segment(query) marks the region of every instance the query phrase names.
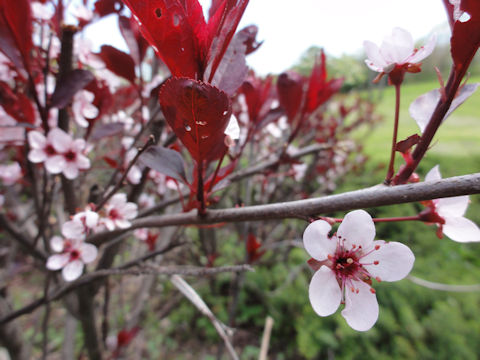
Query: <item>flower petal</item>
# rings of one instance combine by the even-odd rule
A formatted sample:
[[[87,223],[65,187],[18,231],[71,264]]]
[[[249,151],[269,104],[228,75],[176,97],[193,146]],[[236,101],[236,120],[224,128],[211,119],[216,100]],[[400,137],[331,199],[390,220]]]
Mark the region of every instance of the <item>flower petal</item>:
[[[47,157],[46,153],[43,150],[39,149],[33,149],[29,151],[28,158],[31,162],[36,163],[44,162]]]
[[[382,240],[374,241],[374,246],[378,245],[379,246],[378,250],[374,250],[369,254],[363,257],[360,262],[363,264],[372,264],[370,265],[364,265],[364,267],[372,276],[377,277],[382,281],[397,281],[402,279],[408,275],[412,268],[415,260],[415,256],[408,246],[398,242],[386,242]],[[374,261],[378,261],[378,265],[374,265]]]
[[[382,72],[384,67],[388,65],[381,54],[380,55],[380,50],[378,46],[374,43],[370,41],[364,41],[363,45],[367,56],[366,64],[373,70],[378,72]]]
[[[50,241],[50,246],[53,251],[58,252],[62,252],[64,248],[64,240],[62,237],[58,236],[53,236]]]
[[[467,209],[469,202],[469,195],[464,195],[466,196],[462,196],[446,198],[438,199],[436,205],[437,203],[437,210],[439,215],[445,218],[448,217],[462,217],[465,213]]]
[[[83,272],[84,264],[81,260],[75,260],[69,263],[63,268],[62,273],[63,278],[67,281],[72,281],[76,279],[81,276],[82,272]]]
[[[379,310],[378,304],[375,293],[370,291],[370,286],[363,282],[359,281],[353,281],[354,291],[350,289],[345,289],[345,307],[341,313],[347,322],[349,326],[358,331],[367,331],[374,325],[378,318]]]
[[[380,53],[388,64],[389,63],[404,64],[408,58],[414,51],[414,43],[413,38],[409,32],[401,28],[397,27],[393,29],[391,36],[386,36],[380,47]]]
[[[425,178],[425,181],[436,181],[442,179],[441,174],[439,170],[439,165],[436,165],[428,172]]]
[[[98,252],[97,248],[92,244],[86,243],[84,243],[80,245],[80,255],[83,262],[87,264],[92,262],[96,259]]]
[[[430,36],[430,37],[425,45],[419,48],[417,52],[416,52],[408,58],[408,62],[413,64],[421,62],[424,59],[430,55],[433,51],[435,47],[437,38],[436,34],[435,33]]]
[[[227,126],[227,127],[224,132],[224,134],[230,136],[231,139],[235,140],[239,139],[240,135],[240,129],[237,118],[232,114]]]
[[[447,236],[452,240],[459,242],[480,242],[480,230],[476,224],[468,219],[464,217],[450,217],[445,219],[447,221],[443,226],[443,233]]]
[[[50,142],[57,152],[61,153],[65,153],[69,150],[72,143],[72,139],[71,136],[62,130],[58,128],[57,128],[50,130],[47,137],[49,142]]]
[[[48,171],[49,172],[53,174],[58,174],[62,172],[66,162],[64,157],[60,155],[54,155],[56,156],[47,157],[45,162],[45,166]]]
[[[323,265],[313,276],[309,286],[309,298],[314,311],[321,316],[327,316],[333,314],[339,307],[341,300],[341,291],[339,285],[335,276],[331,269]]]
[[[27,136],[29,144],[32,149],[44,149],[47,143],[47,141],[44,135],[38,131],[30,131]]]
[[[71,220],[66,222],[62,225],[62,233],[65,238],[70,239],[74,239],[83,240],[85,237],[85,228],[81,221],[75,220]]]
[[[66,253],[62,254],[57,254],[49,256],[46,265],[47,269],[55,271],[65,267],[64,266],[68,263],[70,256],[70,254]]]
[[[62,172],[67,179],[72,180],[76,178],[78,176],[79,172],[79,171],[75,163],[66,162]]]
[[[309,224],[305,230],[303,236],[303,241],[305,249],[309,255],[318,260],[326,260],[329,254],[334,254],[336,249],[337,244],[336,237],[330,238],[327,236],[331,229],[331,225],[327,222],[322,220],[318,220]]]
[[[337,233],[338,238],[344,241],[345,247],[349,251],[354,244],[357,247],[361,246],[364,250],[371,246],[375,236],[375,226],[371,217],[365,210],[356,210],[351,212],[347,213],[339,227]]]

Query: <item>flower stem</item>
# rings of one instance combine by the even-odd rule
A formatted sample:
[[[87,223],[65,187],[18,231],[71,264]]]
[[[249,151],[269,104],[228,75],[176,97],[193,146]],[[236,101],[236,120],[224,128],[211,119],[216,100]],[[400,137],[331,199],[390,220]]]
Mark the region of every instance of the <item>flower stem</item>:
[[[392,145],[391,152],[390,161],[387,174],[384,182],[388,185],[391,181],[394,174],[394,167],[396,148],[398,132],[399,117],[400,103],[400,91],[401,83],[395,85],[395,98],[396,102],[395,107],[395,112],[394,125],[392,141]]]

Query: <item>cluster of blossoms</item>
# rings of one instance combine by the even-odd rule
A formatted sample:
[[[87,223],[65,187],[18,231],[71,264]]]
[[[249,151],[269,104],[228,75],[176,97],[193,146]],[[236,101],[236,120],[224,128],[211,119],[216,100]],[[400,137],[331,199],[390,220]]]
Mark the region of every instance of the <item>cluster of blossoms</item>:
[[[131,225],[130,221],[137,216],[137,205],[127,201],[126,194],[120,193],[113,196],[105,205],[105,209],[98,212],[87,209],[74,215],[71,220],[64,223],[62,227],[62,232],[63,238],[59,236],[55,236],[51,239],[50,244],[52,250],[60,254],[51,255],[48,259],[46,265],[48,269],[53,271],[62,269],[62,276],[67,281],[72,281],[78,278],[83,272],[84,265],[93,262],[97,256],[97,248],[92,244],[86,243],[85,240],[89,233],[106,229],[113,230],[116,228],[126,228]]]

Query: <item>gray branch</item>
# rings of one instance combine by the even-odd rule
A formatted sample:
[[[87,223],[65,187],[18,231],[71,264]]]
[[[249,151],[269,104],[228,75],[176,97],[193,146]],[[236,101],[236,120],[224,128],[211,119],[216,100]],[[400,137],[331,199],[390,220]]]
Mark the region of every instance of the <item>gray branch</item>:
[[[322,214],[326,214],[337,211],[345,211],[421,201],[480,193],[480,173],[473,174],[426,182],[394,186],[378,185],[370,188],[348,192],[341,194],[309,199],[262,205],[216,210],[207,210],[205,216],[199,216],[196,210],[185,213],[146,217],[135,220],[130,228],[122,230],[116,230],[109,233],[105,232],[92,235],[88,241],[100,245],[121,234],[139,228],[145,228],[202,224],[211,224],[229,222],[258,221],[293,218],[306,219]]]

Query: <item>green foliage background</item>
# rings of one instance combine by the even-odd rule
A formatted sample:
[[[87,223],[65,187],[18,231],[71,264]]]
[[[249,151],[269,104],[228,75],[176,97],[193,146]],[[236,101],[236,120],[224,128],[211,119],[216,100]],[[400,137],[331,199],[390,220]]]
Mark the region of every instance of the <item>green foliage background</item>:
[[[480,292],[465,293],[435,291],[417,285],[406,279],[399,282],[374,284],[380,306],[380,317],[374,328],[366,333],[355,332],[346,324],[339,311],[331,317],[321,318],[314,313],[308,301],[308,286],[312,273],[306,264],[308,256],[303,249],[291,247],[283,251],[269,250],[255,267],[255,272],[246,273],[239,297],[235,327],[245,340],[245,347],[237,338],[236,343],[243,350],[241,359],[257,359],[266,315],[275,319],[269,353],[272,359],[475,359],[480,352]],[[417,258],[411,275],[427,280],[448,284],[480,284],[480,244],[463,244],[454,242],[447,238],[439,239],[435,234],[436,227],[420,223],[382,223],[377,225],[377,239],[403,242],[411,247]],[[451,116],[437,136],[432,149],[417,171],[422,179],[431,167],[438,164],[444,177],[477,172],[480,167],[480,134],[477,130],[479,96],[478,92]],[[380,183],[384,176],[391,136],[391,121],[394,97],[392,89],[387,89],[381,95],[364,93],[365,96],[377,96],[379,103],[378,109],[386,119],[366,140],[366,151],[371,160],[362,174],[345,178],[337,193]],[[166,342],[162,344],[175,353],[176,359],[189,359],[187,353],[183,354],[184,344],[194,337],[201,340],[206,348],[216,349],[221,342],[209,321],[185,300],[170,314],[168,327],[162,331]],[[225,274],[206,284],[192,284],[222,321],[228,322],[228,296],[232,275]],[[408,115],[408,105],[417,96],[435,87],[435,82],[409,84],[403,87],[401,133],[405,137],[419,131],[415,123]],[[245,253],[240,241],[233,235],[220,241],[218,265],[242,261]],[[368,209],[373,217],[386,217],[414,215],[424,208],[419,203]],[[467,217],[480,225],[480,198],[472,195]],[[304,222],[295,222],[295,240],[300,240],[305,226]],[[216,359],[214,355],[204,355],[203,359]]]

